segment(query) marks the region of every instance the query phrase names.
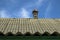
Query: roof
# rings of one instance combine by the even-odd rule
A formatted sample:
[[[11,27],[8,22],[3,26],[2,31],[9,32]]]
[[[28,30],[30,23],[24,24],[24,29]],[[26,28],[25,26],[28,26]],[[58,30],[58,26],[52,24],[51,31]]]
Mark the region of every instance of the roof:
[[[13,34],[17,34],[15,33],[19,32],[23,34],[27,33],[28,32],[32,34],[37,33],[35,32],[39,32],[41,34],[45,34],[43,33],[47,32],[51,34],[55,32],[60,33],[60,19],[38,19],[26,18],[0,18],[0,32],[4,33],[2,34],[8,34],[6,33],[11,32]]]

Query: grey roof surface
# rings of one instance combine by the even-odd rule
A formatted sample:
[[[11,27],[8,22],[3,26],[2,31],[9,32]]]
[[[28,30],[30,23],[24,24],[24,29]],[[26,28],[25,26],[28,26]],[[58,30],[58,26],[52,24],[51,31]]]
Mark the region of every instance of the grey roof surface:
[[[3,32],[5,34],[9,32],[13,32],[11,33],[16,34],[17,32],[21,32],[23,34],[27,33],[25,32],[30,32],[31,34],[35,34],[33,33],[38,32],[42,34],[45,32],[47,32],[51,34],[54,32],[56,32],[60,33],[60,19],[38,19],[26,18],[0,18],[0,32]]]

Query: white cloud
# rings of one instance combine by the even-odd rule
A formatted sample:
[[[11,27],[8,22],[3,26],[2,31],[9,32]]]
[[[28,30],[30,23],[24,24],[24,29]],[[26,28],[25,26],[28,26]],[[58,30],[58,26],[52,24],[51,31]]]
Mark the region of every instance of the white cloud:
[[[0,10],[0,18],[8,18],[10,16],[8,15],[6,10]]]
[[[16,17],[20,18],[18,17],[23,18],[30,18],[29,13],[25,8],[20,9],[16,14],[15,12],[13,18],[15,16]],[[9,12],[6,10],[0,10],[0,18],[8,18],[12,18],[11,16],[13,15],[11,14],[9,16]]]
[[[25,8],[21,8],[23,9],[19,10],[18,15],[20,18],[30,18],[29,13]]]

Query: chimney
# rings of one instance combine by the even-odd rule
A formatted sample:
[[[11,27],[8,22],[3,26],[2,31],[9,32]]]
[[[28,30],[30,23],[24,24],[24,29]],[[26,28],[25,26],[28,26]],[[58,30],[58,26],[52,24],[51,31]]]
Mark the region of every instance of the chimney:
[[[32,13],[34,18],[34,19],[38,19],[38,10],[36,9],[34,9]]]

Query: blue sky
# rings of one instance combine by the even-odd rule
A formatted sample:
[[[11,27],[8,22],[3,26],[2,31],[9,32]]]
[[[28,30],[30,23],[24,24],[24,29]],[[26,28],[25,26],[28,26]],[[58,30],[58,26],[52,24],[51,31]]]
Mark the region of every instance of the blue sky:
[[[39,11],[38,16],[40,18],[60,18],[60,0],[0,0],[0,18],[33,18],[32,12],[35,8],[36,9]]]

